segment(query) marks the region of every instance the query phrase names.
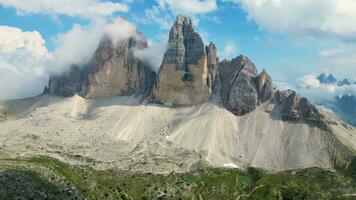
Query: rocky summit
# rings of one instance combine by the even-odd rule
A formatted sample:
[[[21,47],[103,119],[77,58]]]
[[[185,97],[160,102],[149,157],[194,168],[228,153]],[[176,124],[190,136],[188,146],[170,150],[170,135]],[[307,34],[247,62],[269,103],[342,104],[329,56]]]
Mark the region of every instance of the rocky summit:
[[[317,79],[321,82],[319,83],[326,84],[331,84],[336,83],[337,80],[336,79],[332,74],[326,75],[328,74],[323,73],[317,77]]]
[[[212,89],[212,84],[217,68],[216,48],[212,43],[207,47],[205,47],[202,39],[198,33],[194,31],[191,19],[182,16],[178,16],[170,32],[167,50],[166,50],[163,61],[157,76],[156,84],[153,90],[153,101],[169,105],[192,105],[205,102],[209,99]]]
[[[285,121],[301,122],[305,122],[319,126],[321,128],[327,128],[327,123],[325,117],[316,107],[309,102],[307,98],[297,95],[295,91],[289,90],[284,91],[277,91],[273,100],[276,106],[276,110],[278,110],[280,118]]]
[[[87,98],[97,98],[121,96],[125,96],[134,94],[139,95],[148,95],[149,92],[155,80],[155,72],[147,65],[135,56],[134,50],[141,50],[147,48],[147,42],[141,34],[137,33],[137,35],[128,39],[122,40],[114,43],[112,39],[107,36],[103,38],[89,63],[83,66],[72,66],[69,71],[68,71],[63,74],[50,77],[49,85],[45,92],[53,95],[57,95],[66,97],[78,94]]]
[[[239,56],[230,61],[224,60],[219,65],[219,77],[221,84],[221,100],[223,105],[230,111],[237,115],[243,115],[255,109],[257,105],[271,99],[274,91],[273,90],[272,80],[265,70],[259,75],[255,65],[247,57],[243,56]]]

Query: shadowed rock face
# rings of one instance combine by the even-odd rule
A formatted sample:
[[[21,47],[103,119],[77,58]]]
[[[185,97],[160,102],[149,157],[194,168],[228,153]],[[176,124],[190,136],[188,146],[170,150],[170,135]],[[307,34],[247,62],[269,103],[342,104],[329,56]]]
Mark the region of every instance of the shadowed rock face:
[[[237,115],[243,115],[254,110],[259,103],[264,102],[271,99],[273,93],[273,89],[272,80],[265,70],[259,75],[255,66],[247,57],[243,56],[239,56],[234,59],[230,61],[225,60],[219,63],[219,77],[221,84],[221,100],[223,105],[230,111]]]
[[[75,94],[79,94],[84,97],[91,98],[96,98],[120,96],[132,95],[133,94],[144,95],[148,94],[154,82],[155,74],[151,69],[137,58],[135,57],[134,52],[136,50],[141,50],[147,47],[147,42],[139,33],[138,36],[127,39],[114,44],[110,38],[106,37],[101,41],[98,48],[89,63],[82,67],[72,66],[70,70],[62,75],[50,77],[49,86],[47,91],[48,93],[65,97],[72,96]]]
[[[73,96],[74,95],[80,93],[84,76],[84,72],[82,69],[75,65],[73,65],[70,69],[70,70],[59,76],[50,76],[48,88],[46,92],[60,96],[65,97]]]
[[[204,102],[208,100],[211,94],[212,80],[211,80],[217,65],[216,50],[215,46],[212,44],[205,48],[202,38],[193,29],[191,20],[185,17],[178,16],[177,19],[170,32],[168,46],[161,66],[158,75],[157,81],[152,96],[154,101],[169,105],[192,105]]]
[[[217,51],[216,46],[212,43],[210,43],[209,46],[206,47],[207,60],[209,73],[208,85],[211,90],[215,92],[216,88],[214,88],[214,85],[218,84],[216,83],[217,79],[216,80],[218,70],[218,66],[219,62],[217,55]]]
[[[273,96],[274,91],[273,90],[273,84],[272,79],[267,73],[265,69],[263,69],[263,70],[257,78],[256,80],[258,96],[259,96],[259,99],[262,103],[267,101],[271,99]]]

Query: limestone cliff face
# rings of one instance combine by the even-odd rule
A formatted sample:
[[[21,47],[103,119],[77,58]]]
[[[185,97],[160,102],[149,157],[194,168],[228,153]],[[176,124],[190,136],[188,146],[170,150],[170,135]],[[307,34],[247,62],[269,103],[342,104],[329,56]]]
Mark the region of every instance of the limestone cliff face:
[[[202,38],[193,30],[192,21],[186,17],[178,16],[170,32],[168,46],[161,66],[158,75],[155,87],[154,87],[152,96],[154,101],[169,105],[192,105],[208,101],[211,94],[212,81],[211,79],[217,65],[216,50],[215,46],[212,44],[205,48]]]
[[[272,80],[265,70],[259,75],[255,66],[247,57],[241,55],[230,61],[225,60],[219,63],[219,77],[221,85],[221,100],[223,105],[230,111],[237,115],[243,115],[250,112],[255,109],[257,105],[268,100],[272,97],[273,91]]]
[[[263,70],[259,75],[256,80],[257,91],[258,93],[259,99],[261,102],[265,102],[271,99],[273,95],[274,91],[273,90],[273,84],[272,79],[268,74],[264,68]]]
[[[210,43],[206,48],[207,59],[208,67],[209,74],[208,83],[209,88],[213,91],[210,92],[216,92],[215,89],[216,91],[215,85],[218,83],[215,81],[219,80],[217,78],[218,67],[219,61],[217,55],[217,50],[214,44],[212,43]]]
[[[123,96],[135,94],[146,95],[148,94],[154,82],[155,76],[155,72],[133,55],[135,50],[141,50],[147,47],[147,42],[139,33],[136,37],[132,37],[126,40],[119,41],[115,45],[110,38],[104,37],[100,43],[98,48],[89,63],[82,67],[74,66],[67,72],[58,76],[50,77],[47,93],[67,97],[75,94],[79,94],[84,97],[89,98],[97,98]]]
[[[109,97],[118,96],[125,96],[135,94],[146,94],[152,86],[155,75],[153,71],[136,57],[135,58],[134,51],[137,50],[141,50],[148,47],[146,40],[138,37],[122,41],[115,45],[113,44],[112,40],[108,39],[104,40],[100,45],[91,61],[86,69],[86,78],[83,83],[81,94],[86,97],[91,98]]]

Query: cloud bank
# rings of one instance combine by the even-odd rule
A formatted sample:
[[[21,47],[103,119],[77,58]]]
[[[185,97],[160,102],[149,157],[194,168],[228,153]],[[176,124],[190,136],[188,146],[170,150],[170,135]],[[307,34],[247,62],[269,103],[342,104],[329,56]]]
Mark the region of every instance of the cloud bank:
[[[78,16],[78,17],[89,18],[93,19],[99,17],[110,16],[117,12],[128,12],[129,8],[128,4],[124,2],[121,3],[108,1],[96,0],[0,0],[0,5],[7,7],[15,8],[18,14],[47,14],[52,15],[56,14],[65,15],[73,17]]]
[[[356,84],[339,86],[336,84],[321,84],[319,80],[316,78],[317,76],[313,74],[309,74],[298,79],[299,83],[298,87],[295,89],[304,96],[310,98],[313,102],[318,103],[329,102],[333,102],[337,96],[348,95],[352,95],[356,96]]]
[[[332,37],[348,41],[356,41],[356,27],[354,23],[356,20],[356,1],[352,0],[272,0],[222,0],[225,2],[232,2],[241,5],[241,8],[246,11],[248,19],[255,21],[261,28],[273,32],[287,34],[295,36],[324,37],[328,38]]]
[[[37,87],[45,82],[44,76],[45,72],[45,68],[43,64],[44,60],[48,59],[49,54],[45,45],[45,41],[39,33],[35,31],[23,31],[17,28],[5,26],[0,26],[0,98],[6,99],[11,98],[18,98],[17,94],[22,94],[26,97],[35,93],[39,94],[43,88]]]
[[[49,72],[58,74],[64,71],[68,70],[71,65],[82,65],[87,63],[94,53],[101,39],[106,35],[113,39],[114,43],[127,39],[131,37],[137,37],[137,30],[135,26],[129,22],[119,17],[108,22],[104,20],[98,20],[87,26],[78,25],[74,25],[72,29],[65,33],[61,33],[57,35],[55,39],[56,49],[52,52],[51,57],[48,61],[50,67]]]

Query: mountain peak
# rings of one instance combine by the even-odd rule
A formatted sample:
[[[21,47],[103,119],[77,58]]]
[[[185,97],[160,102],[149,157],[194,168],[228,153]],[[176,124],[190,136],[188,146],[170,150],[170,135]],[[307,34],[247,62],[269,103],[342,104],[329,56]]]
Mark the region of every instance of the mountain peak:
[[[337,82],[338,86],[351,85],[352,84],[349,80],[345,78],[346,79],[342,79],[344,80],[338,82],[338,84]]]
[[[216,62],[216,49],[212,45],[206,48],[200,35],[194,31],[191,20],[183,16],[178,16],[176,21],[172,27],[169,36],[168,47],[164,55],[163,61],[157,77],[156,85],[153,91],[153,97],[154,101],[170,105],[193,105],[207,101],[211,92],[209,77],[209,66],[213,66],[215,64],[210,62]]]
[[[317,78],[320,82],[322,84],[332,84],[337,82],[337,79],[331,74],[321,73],[323,74],[320,74]]]
[[[192,21],[191,19],[187,17],[182,15],[178,15],[176,19],[176,20],[175,24],[180,25],[186,25],[192,27]]]
[[[101,40],[94,54],[89,62],[83,66],[71,66],[70,70],[60,75],[50,77],[48,89],[46,92],[53,95],[65,96],[65,97],[79,94],[84,97],[91,98],[97,98],[121,96],[136,94],[147,95],[154,81],[155,73],[137,57],[135,55],[133,50],[137,49],[142,50],[148,47],[146,39],[142,35],[133,36],[119,41],[115,41],[108,35],[104,35]]]

